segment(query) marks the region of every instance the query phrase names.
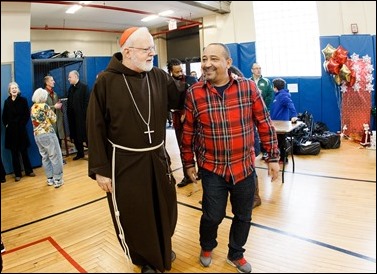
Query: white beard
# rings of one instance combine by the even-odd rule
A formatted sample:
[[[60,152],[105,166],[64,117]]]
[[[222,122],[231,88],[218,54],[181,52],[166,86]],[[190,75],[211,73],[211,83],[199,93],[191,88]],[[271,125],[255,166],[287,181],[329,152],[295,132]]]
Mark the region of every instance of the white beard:
[[[133,63],[139,70],[147,72],[151,71],[153,67],[153,60],[152,58],[151,62],[141,62],[137,60],[136,59],[135,57],[131,57],[131,60]]]

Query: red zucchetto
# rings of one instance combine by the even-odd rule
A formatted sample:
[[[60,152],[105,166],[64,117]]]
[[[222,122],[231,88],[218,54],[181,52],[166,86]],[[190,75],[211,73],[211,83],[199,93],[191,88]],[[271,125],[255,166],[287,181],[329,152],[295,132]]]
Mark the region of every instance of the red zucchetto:
[[[119,44],[121,48],[122,47],[132,33],[133,33],[139,28],[137,27],[131,27],[127,29],[123,32],[123,33],[119,40]]]

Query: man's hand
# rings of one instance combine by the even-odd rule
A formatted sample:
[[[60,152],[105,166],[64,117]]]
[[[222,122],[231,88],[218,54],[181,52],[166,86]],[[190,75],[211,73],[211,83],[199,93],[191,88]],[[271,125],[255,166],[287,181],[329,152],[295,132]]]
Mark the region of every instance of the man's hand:
[[[112,192],[112,180],[109,178],[102,176],[98,174],[96,174],[96,180],[100,188],[106,192]]]
[[[197,183],[197,180],[198,176],[196,170],[196,168],[194,167],[189,167],[191,168],[187,168],[186,173],[187,171],[187,174],[192,181],[192,182]]]
[[[183,123],[185,119],[185,114],[182,114],[180,118],[180,122]]]
[[[54,105],[55,109],[61,109],[62,108],[62,104],[60,100]]]
[[[278,178],[279,170],[280,170],[279,163],[277,162],[269,162],[268,165],[268,175],[271,176],[271,180],[272,182],[276,180]]]

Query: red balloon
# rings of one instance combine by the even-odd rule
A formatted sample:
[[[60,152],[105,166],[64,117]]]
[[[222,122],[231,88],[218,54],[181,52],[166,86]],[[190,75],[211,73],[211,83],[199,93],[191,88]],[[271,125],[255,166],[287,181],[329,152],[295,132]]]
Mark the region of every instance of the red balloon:
[[[339,45],[335,51],[334,54],[338,54],[347,55],[348,53],[349,52],[345,49],[340,45]]]
[[[333,57],[337,62],[341,64],[345,64],[347,60],[347,57],[348,51],[343,48],[342,46],[338,46],[338,48],[334,51],[333,56]]]
[[[347,62],[346,60],[345,64],[352,72],[353,65],[354,63],[352,60],[352,59],[347,58]]]
[[[336,55],[335,57],[333,57],[337,62],[341,64],[345,64],[347,60],[347,55],[340,54]]]
[[[343,65],[339,63],[333,58],[330,58],[328,61],[327,65],[327,69],[329,73],[333,74],[338,75],[341,67]]]

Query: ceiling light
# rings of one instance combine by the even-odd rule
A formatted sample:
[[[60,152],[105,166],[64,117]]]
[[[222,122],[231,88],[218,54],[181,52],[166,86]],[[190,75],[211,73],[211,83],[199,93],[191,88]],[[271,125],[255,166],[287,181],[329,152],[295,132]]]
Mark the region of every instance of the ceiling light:
[[[171,10],[168,10],[161,12],[157,15],[162,16],[166,16],[174,13],[175,12]]]
[[[91,3],[93,1],[80,1],[79,4],[76,4],[70,7],[66,12],[66,13],[70,14],[74,14],[76,12],[83,7],[81,6],[83,5],[87,5]]]
[[[158,15],[151,15],[146,17],[142,19],[141,20],[141,21],[146,22],[153,20],[159,17]]]
[[[82,8],[82,6],[77,4],[76,4],[72,6],[65,12],[69,14],[74,14],[76,12],[80,9]]]

